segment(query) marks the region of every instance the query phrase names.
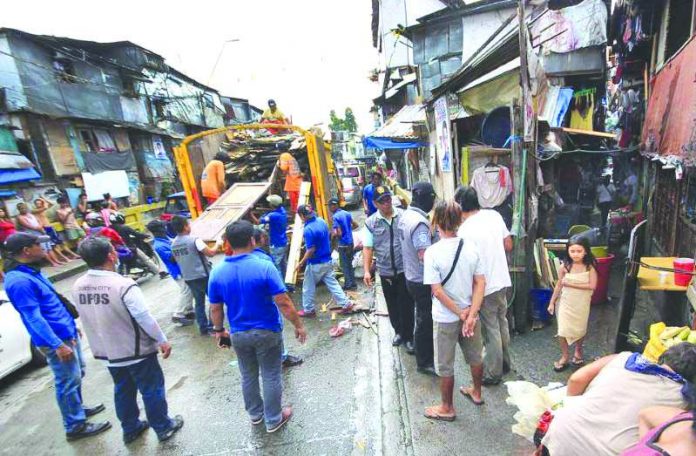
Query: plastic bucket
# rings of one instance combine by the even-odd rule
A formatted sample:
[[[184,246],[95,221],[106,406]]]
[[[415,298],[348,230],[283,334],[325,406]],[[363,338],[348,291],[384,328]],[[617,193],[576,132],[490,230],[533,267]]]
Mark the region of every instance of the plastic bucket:
[[[608,246],[594,246],[596,247],[591,247],[591,251],[594,257],[597,258],[604,258],[609,256]]]
[[[674,277],[674,282],[676,286],[688,286],[690,283],[692,278],[692,274],[694,270],[694,259],[688,258],[678,258],[673,261],[673,265],[675,270]]]
[[[535,320],[545,322],[549,320],[548,306],[554,290],[548,289],[530,289],[530,296],[532,303],[532,318]]]
[[[614,255],[610,254],[603,258],[596,258],[596,269],[598,278],[596,287],[591,298],[591,304],[599,304],[607,301],[611,267],[615,257]]]

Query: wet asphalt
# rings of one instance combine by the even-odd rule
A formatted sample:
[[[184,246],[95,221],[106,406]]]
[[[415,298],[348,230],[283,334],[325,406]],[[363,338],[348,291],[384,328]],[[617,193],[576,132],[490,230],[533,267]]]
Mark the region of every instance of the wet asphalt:
[[[24,368],[0,382],[0,454],[17,455],[28,452],[37,455],[214,455],[237,454],[359,455],[366,454],[404,455],[531,454],[532,444],[511,433],[515,409],[505,403],[507,389],[502,385],[484,389],[485,406],[476,407],[455,391],[456,421],[449,423],[429,421],[422,416],[425,407],[436,404],[439,398],[438,379],[417,373],[414,358],[390,344],[393,334],[387,317],[373,315],[369,318],[375,330],[355,325],[340,338],[329,337],[329,327],[346,318],[338,315],[332,320],[332,311],[319,312],[318,318],[306,321],[309,334],[306,344],[301,345],[295,340],[291,325],[286,324],[285,340],[291,352],[304,358],[304,364],[284,370],[284,403],[293,407],[295,415],[285,428],[274,434],[267,434],[263,426],[252,426],[244,410],[238,370],[233,352],[216,348],[213,338],[200,337],[194,327],[180,328],[170,321],[171,310],[178,296],[176,284],[154,278],[141,285],[152,311],[173,345],[172,357],[161,362],[165,375],[170,414],[182,414],[186,422],[182,430],[166,443],[159,443],[152,430],[127,447],[122,443],[121,430],[113,408],[113,384],[106,367],[86,350],[87,373],[83,383],[83,395],[86,404],[105,403],[107,410],[93,419],[111,421],[114,427],[101,435],[76,442],[66,442],[55,400],[51,372],[46,368]],[[566,381],[571,372],[553,373],[552,364],[559,356],[553,325],[540,330],[512,337],[513,370],[505,380],[526,379],[542,385],[552,381]],[[613,343],[617,313],[615,301],[593,307],[585,359],[608,353]],[[386,310],[379,293],[361,286],[355,298],[364,306]],[[471,378],[461,356],[457,353],[456,370],[457,386],[469,384]],[[318,304],[330,301],[326,289],[319,287]],[[59,291],[69,290],[75,278],[58,282]],[[300,309],[300,293],[294,293],[293,300]]]

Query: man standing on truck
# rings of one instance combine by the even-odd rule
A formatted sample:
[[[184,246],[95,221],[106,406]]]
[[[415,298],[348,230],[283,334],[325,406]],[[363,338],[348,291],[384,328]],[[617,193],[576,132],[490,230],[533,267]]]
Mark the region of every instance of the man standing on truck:
[[[284,152],[279,156],[278,166],[285,176],[285,182],[284,189],[290,202],[290,209],[294,214],[297,210],[297,209],[302,181],[302,174],[297,160],[288,152]]]
[[[231,161],[228,155],[223,152],[218,152],[213,160],[210,161],[206,166],[201,176],[201,188],[202,194],[206,199],[207,205],[214,203],[226,189],[225,176],[225,164]]]
[[[282,111],[278,109],[275,100],[271,99],[268,102],[268,108],[263,113],[261,117],[260,123],[279,124],[288,124],[290,123]],[[284,130],[270,128],[267,129],[270,134],[275,135],[280,133],[284,131]]]

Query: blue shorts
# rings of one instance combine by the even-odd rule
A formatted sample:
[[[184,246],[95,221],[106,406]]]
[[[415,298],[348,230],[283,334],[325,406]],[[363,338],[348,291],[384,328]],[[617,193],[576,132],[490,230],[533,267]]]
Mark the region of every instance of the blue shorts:
[[[62,239],[53,227],[47,226],[48,227],[44,227],[46,233],[50,238],[51,242],[55,245],[59,245],[63,243]]]

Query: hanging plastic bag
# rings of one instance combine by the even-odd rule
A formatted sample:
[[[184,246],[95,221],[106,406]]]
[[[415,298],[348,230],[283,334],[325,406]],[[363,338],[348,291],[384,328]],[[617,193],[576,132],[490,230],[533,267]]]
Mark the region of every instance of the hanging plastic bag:
[[[532,442],[540,418],[544,412],[556,409],[562,405],[563,398],[565,397],[565,387],[559,384],[550,384],[546,387],[542,388],[530,382],[522,381],[505,382],[508,389],[508,396],[506,403],[515,406],[519,409],[513,417],[516,422],[512,427],[512,432],[523,437]]]

